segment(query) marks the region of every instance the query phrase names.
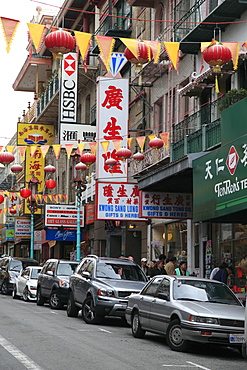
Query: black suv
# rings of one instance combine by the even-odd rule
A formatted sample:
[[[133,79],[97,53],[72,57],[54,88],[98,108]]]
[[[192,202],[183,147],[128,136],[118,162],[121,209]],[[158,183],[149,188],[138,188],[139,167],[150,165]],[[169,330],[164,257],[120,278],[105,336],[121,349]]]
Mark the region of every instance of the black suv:
[[[19,276],[20,272],[28,266],[40,265],[38,261],[34,259],[18,257],[5,256],[0,259],[0,289],[2,294],[7,294],[12,293],[15,287],[17,277]]]
[[[73,273],[79,262],[66,260],[52,259],[48,259],[45,263],[40,273],[38,278],[37,289],[37,305],[39,306],[44,305],[45,301],[49,301],[50,307],[54,309],[59,309],[63,307],[67,303],[69,282],[69,276]]]
[[[67,315],[70,317],[76,317],[80,309],[82,309],[82,316],[85,322],[91,324],[100,322],[106,316],[114,316],[125,317],[125,310],[127,306],[127,299],[130,294],[139,292],[147,282],[147,278],[141,269],[139,265],[127,258],[111,258],[89,255],[81,261],[75,272],[71,275],[70,279],[69,294],[67,306]]]

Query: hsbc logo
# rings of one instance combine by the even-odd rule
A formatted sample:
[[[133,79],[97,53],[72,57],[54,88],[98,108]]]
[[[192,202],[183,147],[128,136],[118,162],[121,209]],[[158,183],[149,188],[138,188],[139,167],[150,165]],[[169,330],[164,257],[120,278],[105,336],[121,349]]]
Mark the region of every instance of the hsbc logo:
[[[238,164],[239,158],[239,156],[234,146],[231,146],[230,151],[229,149],[228,155],[226,161],[226,165],[230,174],[233,175],[234,175],[235,172]]]
[[[76,68],[76,59],[70,54],[64,58],[64,72],[69,76],[71,76],[74,72],[75,74]]]

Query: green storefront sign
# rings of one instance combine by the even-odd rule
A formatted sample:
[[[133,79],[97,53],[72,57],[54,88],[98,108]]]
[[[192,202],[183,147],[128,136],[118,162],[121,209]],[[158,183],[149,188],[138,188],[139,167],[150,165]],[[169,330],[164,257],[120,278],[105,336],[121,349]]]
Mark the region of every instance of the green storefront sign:
[[[247,219],[247,133],[239,138],[193,161],[193,222],[203,221],[232,222],[243,222],[243,217]],[[241,132],[245,131],[244,127]]]

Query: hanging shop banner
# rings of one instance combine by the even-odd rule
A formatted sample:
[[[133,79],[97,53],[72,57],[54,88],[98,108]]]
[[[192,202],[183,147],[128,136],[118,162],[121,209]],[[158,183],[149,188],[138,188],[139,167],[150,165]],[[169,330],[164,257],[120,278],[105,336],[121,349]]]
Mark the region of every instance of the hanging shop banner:
[[[78,72],[78,68],[77,53],[69,53],[64,55],[62,62],[61,75],[60,100],[60,123],[71,123],[73,124],[77,122],[77,86]]]
[[[46,232],[46,240],[53,241],[76,241],[77,239],[77,232],[76,230],[72,230],[64,229],[63,230],[57,229],[47,229]],[[83,240],[83,236],[81,232],[80,240]]]
[[[99,77],[97,88],[97,136],[98,142],[109,142],[109,147],[104,149],[103,145],[98,145],[97,148],[96,175],[99,181],[108,181],[115,182],[122,181],[127,182],[127,164],[119,159],[116,155],[116,143],[119,143],[123,147],[127,148],[128,126],[128,119],[129,109],[128,105],[129,101],[129,79],[114,79],[107,77]],[[107,166],[104,161],[113,157],[117,162],[113,167]]]
[[[247,134],[240,136],[240,138],[222,146],[214,151],[203,156],[193,161],[193,221],[197,222],[209,220],[217,220],[214,222],[242,222],[246,219],[247,197],[246,188],[247,190],[247,177],[246,173],[247,165]]]
[[[192,219],[192,194],[180,193],[174,193],[152,192],[148,192],[140,191],[141,207],[140,205],[141,212],[139,216],[149,218],[157,218],[180,219]]]
[[[4,243],[8,241],[14,241],[15,232],[14,228],[8,228],[4,227],[2,230],[2,243]]]
[[[70,144],[75,144],[77,147],[78,141],[80,142],[95,141],[96,137],[96,126],[87,125],[83,124],[69,124],[61,123],[61,127],[60,131],[61,135],[60,143],[61,145]]]
[[[71,227],[76,228],[77,226],[77,206],[69,205],[46,205],[45,210],[45,226],[58,226]],[[84,208],[82,205],[80,212],[80,226],[83,227],[84,225]]]
[[[18,123],[17,126],[17,145],[21,146],[28,145],[53,145],[54,143],[54,126],[52,125],[38,124],[22,123]]]
[[[9,212],[10,208],[14,208],[16,210],[16,214],[18,217],[19,213],[19,209],[18,207],[20,204],[20,197],[17,196],[16,193],[9,193],[9,195],[6,199],[6,206],[8,210],[9,216],[10,214]],[[5,222],[8,223],[10,222]]]
[[[30,218],[20,217],[15,217],[15,238],[28,239],[30,239],[31,231],[31,223]]]
[[[86,219],[85,223],[88,224],[94,223],[95,219],[95,204],[86,204]]]
[[[128,183],[96,182],[96,220],[127,220],[144,221],[144,219],[139,217],[139,194],[138,185],[133,183]]]
[[[44,158],[43,158],[41,150],[39,146],[37,146],[33,156],[31,156],[30,151],[30,147],[27,147],[26,151],[25,170],[25,183],[29,182],[32,177],[36,177],[39,183],[38,186],[38,192],[42,192],[44,187]]]

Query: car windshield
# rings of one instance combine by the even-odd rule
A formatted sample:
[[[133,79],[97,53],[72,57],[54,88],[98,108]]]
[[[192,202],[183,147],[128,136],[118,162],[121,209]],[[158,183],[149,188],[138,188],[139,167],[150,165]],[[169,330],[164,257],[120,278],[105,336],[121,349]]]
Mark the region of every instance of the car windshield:
[[[78,266],[75,264],[65,263],[61,263],[58,265],[57,274],[58,275],[69,276],[76,270],[74,269]]]
[[[102,264],[98,264],[97,266],[96,277],[98,278],[117,279],[128,280],[137,281],[141,281],[146,282],[146,278],[139,266],[135,265],[128,265],[113,263],[104,263]]]
[[[179,300],[201,301],[206,302],[226,304],[233,305],[241,305],[240,303],[231,291],[226,285],[222,284],[215,283],[209,280],[210,281],[181,280],[175,280],[174,283],[173,295],[174,299]]]
[[[20,272],[22,270],[23,266],[22,267],[22,262],[18,260],[12,260],[11,259],[10,264],[9,270],[12,271]]]
[[[38,274],[39,276],[40,270],[38,269],[32,269],[31,274],[31,279],[36,279],[37,281],[38,278]]]

